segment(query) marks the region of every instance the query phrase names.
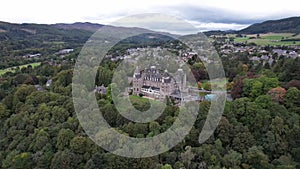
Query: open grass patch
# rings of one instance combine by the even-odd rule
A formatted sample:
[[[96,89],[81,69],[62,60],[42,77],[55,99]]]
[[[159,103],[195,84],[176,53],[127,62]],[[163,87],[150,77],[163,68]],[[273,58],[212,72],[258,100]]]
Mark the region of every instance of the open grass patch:
[[[300,41],[296,40],[299,39],[300,37],[300,35],[295,35],[292,33],[267,33],[265,34],[259,34],[259,36],[256,34],[247,34],[246,37],[237,37],[233,40],[236,42],[239,43],[254,43],[258,45],[270,45],[274,46],[279,45],[277,46],[286,45],[300,45]],[[295,40],[293,40],[294,38]]]
[[[17,69],[19,66],[19,69],[22,69],[24,67],[28,67],[30,64],[33,68],[38,66],[42,63],[40,62],[36,62],[34,63],[26,64],[18,66],[10,67],[5,69],[0,70],[0,75],[2,75],[8,72],[10,72],[14,73]]]

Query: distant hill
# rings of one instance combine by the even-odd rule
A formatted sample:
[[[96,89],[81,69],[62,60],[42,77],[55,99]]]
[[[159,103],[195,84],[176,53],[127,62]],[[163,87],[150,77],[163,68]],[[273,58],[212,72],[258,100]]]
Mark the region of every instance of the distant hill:
[[[214,30],[203,32],[206,36],[215,35],[219,35],[231,33],[236,34],[250,34],[267,33],[271,32],[276,33],[300,33],[300,17],[289,17],[291,18],[286,18],[278,20],[271,20],[260,23],[256,23],[248,27],[241,30],[235,30],[237,31],[231,30],[224,31],[218,30]]]
[[[77,38],[83,36],[83,38],[86,37],[82,35],[88,35],[92,34],[92,32],[87,30],[78,28],[78,29],[67,30],[60,28],[57,27],[53,25],[41,24],[29,24],[31,23],[18,24],[2,22],[0,22],[0,28],[1,32],[0,36],[0,40],[11,39],[9,40],[16,39],[25,40],[25,38],[30,39],[30,38],[43,40],[47,41],[51,41],[62,40],[65,38]]]
[[[236,33],[236,31],[234,30],[228,30],[224,31],[218,30],[210,30],[212,31],[207,31],[203,32],[206,36],[217,35],[232,34]]]
[[[61,23],[50,25],[56,27],[56,28],[65,29],[74,29],[85,30],[95,32],[99,29],[105,25],[92,23],[86,22],[77,22],[75,23],[69,24]]]
[[[0,56],[21,56],[30,53],[36,53],[49,54],[64,48],[75,48],[80,47],[87,41],[90,36],[105,25],[86,22],[78,22],[71,24],[60,23],[58,24],[18,24],[3,22],[0,21]],[[252,34],[274,32],[279,32],[300,33],[300,17],[293,17],[284,19],[267,21],[260,23],[254,24],[244,29],[237,31],[212,31],[204,32],[207,36],[212,35],[216,35],[232,33],[237,33]],[[150,32],[140,28],[125,28],[138,32]],[[115,28],[114,31],[118,31],[122,32],[126,29],[123,27],[119,27],[108,26],[108,27]],[[168,34],[174,37],[175,35]],[[164,35],[168,35],[166,32]]]
[[[278,33],[300,33],[300,17],[289,17],[291,18],[287,18],[278,20],[271,20],[260,23],[257,23],[250,26],[246,28],[239,31],[237,32],[240,33],[248,34],[267,33],[271,32]]]
[[[0,56],[14,56],[23,55],[27,53],[42,53],[46,54],[48,53],[52,53],[59,49],[66,48],[74,48],[82,46],[94,32],[90,30],[82,29],[80,27],[72,29],[68,29],[58,28],[57,26],[44,24],[16,24],[12,23],[0,22]]]
[[[206,36],[217,35],[222,35],[227,33],[225,31],[217,30],[213,30],[211,31],[207,31],[203,32]]]
[[[0,56],[22,56],[28,54],[33,54],[37,53],[46,54],[52,54],[62,49],[67,48],[73,48],[82,47],[87,40],[98,30],[105,25],[86,22],[84,23],[78,22],[71,24],[60,23],[58,24],[28,24],[30,23],[19,24],[3,22],[0,21]],[[127,47],[130,47],[130,43],[134,46],[143,46],[152,45],[154,46],[163,42],[172,41],[168,36],[174,37],[177,36],[167,33],[162,33],[162,36],[152,34],[147,34],[128,39],[119,44],[118,48],[122,48],[123,50]],[[124,27],[106,26],[106,29],[110,29],[115,34],[129,34],[133,32],[138,33],[156,33],[146,29],[134,27]]]

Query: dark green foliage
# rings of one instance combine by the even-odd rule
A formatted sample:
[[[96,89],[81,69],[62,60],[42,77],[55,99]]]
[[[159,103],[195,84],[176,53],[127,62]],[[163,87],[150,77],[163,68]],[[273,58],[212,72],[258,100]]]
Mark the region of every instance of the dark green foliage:
[[[254,78],[244,77],[243,94],[248,97],[240,98],[226,104],[225,112],[216,130],[211,138],[201,145],[197,142],[199,134],[205,121],[210,104],[209,102],[201,102],[200,107],[200,113],[194,126],[185,140],[171,150],[153,158],[137,159],[132,159],[116,156],[106,152],[90,140],[79,125],[72,103],[71,96],[56,88],[66,90],[70,85],[71,70],[55,70],[52,87],[42,92],[38,91],[31,85],[12,86],[11,94],[6,96],[0,105],[0,119],[1,123],[0,138],[0,156],[2,168],[51,168],[131,168],[188,168],[220,168],[225,167],[230,168],[297,168],[299,164],[299,123],[300,119],[298,98],[299,92],[298,88],[290,87],[287,91],[284,102],[280,104],[275,102],[265,93],[270,89],[280,85],[276,77],[264,75]],[[165,131],[172,125],[178,112],[178,107],[169,103],[164,112],[156,121],[144,124],[131,122],[119,114],[115,108],[113,102],[109,101],[107,95],[99,97],[98,102],[104,117],[110,125],[133,137],[152,137]],[[130,98],[135,107],[143,111],[148,110],[148,100],[135,96]],[[258,87],[249,84],[259,83]],[[40,73],[41,66],[36,71]]]
[[[274,65],[269,65],[267,70],[261,65],[254,66],[248,57],[248,53],[238,53],[239,57],[230,54],[222,59],[225,69],[226,75],[233,84],[232,93],[234,100],[226,103],[224,113],[213,135],[203,144],[198,144],[198,138],[206,119],[210,106],[210,102],[206,101],[201,102],[196,122],[190,132],[183,141],[169,151],[151,158],[135,159],[116,156],[106,151],[97,145],[88,137],[78,121],[73,105],[71,91],[73,59],[77,57],[76,51],[63,59],[53,56],[49,56],[53,62],[46,59],[41,65],[35,68],[30,67],[18,69],[13,73],[7,73],[0,78],[0,168],[17,169],[47,168],[58,169],[168,169],[182,169],[231,168],[235,169],[242,168],[287,168],[296,169],[300,167],[300,120],[299,63],[299,59],[279,58]],[[2,25],[1,29],[9,30],[5,36],[0,36],[1,43],[0,48],[6,45],[9,49],[0,54],[4,58],[1,66],[6,67],[15,64],[11,56],[35,51],[46,53],[55,51],[62,47],[75,47],[84,41],[90,31],[66,29],[59,29],[42,25],[26,24],[28,25]],[[96,85],[104,85],[108,87],[107,94],[96,94],[99,107],[108,124],[132,137],[152,137],[166,131],[174,122],[180,109],[168,99],[166,108],[159,118],[149,123],[135,123],[123,117],[116,109],[110,91],[117,84],[111,84],[113,73],[119,63],[106,60],[99,67],[94,84],[87,85],[91,92]],[[145,34],[138,37],[127,39],[114,48],[112,54],[124,51],[132,45],[137,46],[133,41],[137,41],[142,46],[148,43],[154,46],[159,45],[163,42],[173,42],[173,40],[164,36],[154,36],[162,38],[162,41],[144,39],[154,34]],[[288,90],[282,102],[274,102],[268,94],[269,90],[282,85]],[[207,79],[205,68],[201,62],[190,62],[192,71],[198,80]],[[130,100],[135,108],[141,111],[149,110],[149,100],[136,96],[130,96]],[[26,28],[36,31],[36,35],[18,28]],[[44,85],[49,79],[53,79],[50,88]],[[41,85],[43,91],[38,91],[33,85]],[[63,40],[63,44],[54,43]],[[27,38],[31,42],[23,41]],[[32,45],[36,49],[29,49]],[[42,40],[49,43],[41,43]],[[28,62],[24,60],[20,62]]]

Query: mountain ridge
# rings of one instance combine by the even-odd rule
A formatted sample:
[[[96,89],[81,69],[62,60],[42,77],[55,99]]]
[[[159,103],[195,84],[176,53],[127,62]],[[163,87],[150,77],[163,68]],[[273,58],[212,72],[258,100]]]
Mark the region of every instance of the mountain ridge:
[[[65,23],[61,23],[51,24],[51,26],[61,29],[76,29],[90,31],[95,32],[102,27],[106,25],[94,23],[88,22],[76,22],[74,23],[69,24]]]
[[[263,33],[267,33],[271,32],[278,33],[300,33],[300,17],[288,17],[290,18],[285,18],[277,20],[268,20],[261,23],[257,23],[253,24],[248,27],[238,31],[238,33],[252,34]]]
[[[252,34],[273,33],[292,33],[299,34],[300,32],[300,16],[294,16],[296,17],[292,17],[275,20],[269,20],[259,23],[255,23],[243,29],[239,30],[227,30],[223,31],[219,30],[212,30],[203,32],[204,34],[208,36],[213,35],[218,35],[231,33],[236,34]]]
[[[300,16],[295,16],[293,17],[286,18],[275,20],[267,20],[263,22],[259,23],[255,23],[243,29],[239,30],[228,30],[224,31],[218,30],[212,30],[204,32],[202,32],[208,36],[214,34],[225,34],[229,33],[244,34],[254,34],[274,32],[275,33],[300,33]],[[17,26],[22,27],[23,31],[30,33],[36,32],[26,28],[29,27],[27,26],[36,28],[39,27],[43,27],[43,28],[47,27],[56,28],[62,30],[79,30],[91,32],[93,33],[100,29],[100,28],[104,26],[108,26],[110,25],[106,25],[97,23],[86,22],[64,23],[47,24],[25,23],[12,23],[1,21],[0,22],[0,33],[7,31],[2,27],[6,25]]]

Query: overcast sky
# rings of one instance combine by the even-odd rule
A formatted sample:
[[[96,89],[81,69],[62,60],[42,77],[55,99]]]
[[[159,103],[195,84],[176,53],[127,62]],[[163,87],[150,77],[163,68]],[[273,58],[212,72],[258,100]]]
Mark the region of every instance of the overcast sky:
[[[251,24],[271,19],[277,19],[294,16],[300,16],[300,0],[250,0],[246,1],[238,0],[144,0],[107,0],[103,1],[99,0],[83,0],[85,1],[63,0],[5,0],[1,2],[0,21],[19,23],[48,23],[46,24],[59,23],[89,22],[105,24],[109,24],[117,19],[134,14],[147,13],[160,13],[172,15],[184,19],[197,27],[200,31],[207,30],[217,30],[240,29],[245,27]]]

